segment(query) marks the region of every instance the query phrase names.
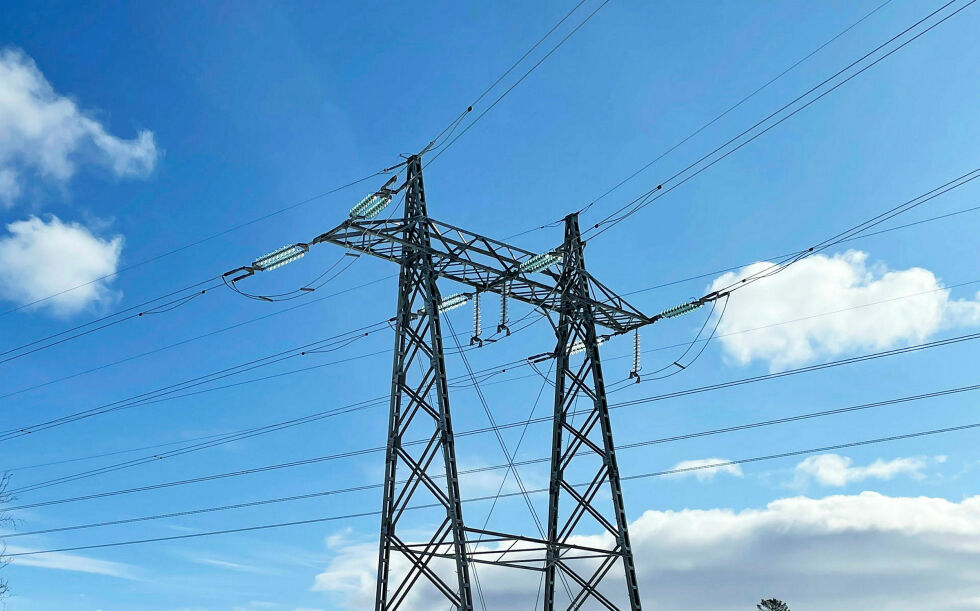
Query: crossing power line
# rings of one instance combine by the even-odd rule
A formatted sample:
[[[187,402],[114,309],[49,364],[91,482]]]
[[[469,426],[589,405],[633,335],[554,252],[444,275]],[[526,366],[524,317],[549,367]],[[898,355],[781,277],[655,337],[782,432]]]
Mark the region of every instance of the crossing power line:
[[[629,481],[680,474],[735,465],[747,464],[871,445],[886,443],[976,429],[980,427],[980,423],[970,423],[963,425],[918,431],[909,433],[784,452],[686,467],[626,475],[622,476],[622,481]],[[344,514],[337,516],[251,526],[170,536],[111,542],[59,548],[8,553],[8,557],[20,557],[151,543],[272,529],[380,515],[380,511]],[[523,493],[515,492],[466,499],[462,502],[484,501],[516,496]],[[547,488],[527,490],[528,495],[548,492]],[[575,488],[586,488],[590,483],[586,482],[571,485]],[[381,488],[380,483],[359,489]],[[144,521],[159,518],[151,516],[135,520]],[[418,509],[435,507],[434,504],[414,507]],[[329,493],[316,493],[308,497],[323,496]],[[509,465],[499,465],[492,468],[501,469]],[[210,508],[199,512],[218,511]],[[525,464],[533,461],[523,461],[516,464]],[[548,459],[542,459],[534,462],[543,462]],[[82,524],[81,528],[90,527]]]
[[[188,441],[179,448],[113,464],[33,484],[17,489],[23,491],[77,480],[118,470],[155,462],[261,435],[279,431],[337,416],[382,406],[389,400],[386,395],[342,406],[287,420],[218,435],[214,435]],[[450,379],[450,387],[457,388],[470,386],[475,382],[483,384],[508,383],[534,375],[509,378],[495,382],[488,382],[493,376],[530,365],[525,358],[476,371],[471,377],[469,373]],[[980,282],[976,280],[966,283],[959,283],[950,287],[918,292],[823,313],[752,328],[718,336],[723,337],[744,334],[777,326],[810,320],[816,317],[830,315],[915,297],[951,288]],[[345,359],[275,375],[298,373],[335,364],[342,364],[350,360]],[[649,349],[643,353],[652,353],[672,348],[684,347],[683,343]],[[153,400],[157,402],[184,397],[196,392]],[[609,357],[607,361],[628,358],[629,355]],[[83,457],[65,461],[58,461],[54,464],[87,459]],[[549,421],[549,417],[534,421],[535,423]],[[242,383],[260,381],[267,378],[259,378]],[[466,436],[468,432],[457,432],[457,436]],[[32,465],[20,469],[28,469],[43,465]],[[100,458],[107,454],[100,454],[90,458]],[[7,471],[14,473],[20,470],[15,468]],[[809,372],[810,365],[801,369]],[[153,448],[140,447],[133,451]],[[383,352],[375,352],[370,355],[379,355]],[[619,407],[614,403],[610,409]],[[113,455],[126,452],[107,453]],[[208,392],[214,389],[197,392]]]
[[[383,489],[382,510],[189,534],[19,552],[10,557],[121,546],[261,530],[373,515],[381,515],[376,610],[397,608],[419,582],[433,585],[451,606],[473,611],[473,588],[483,600],[477,562],[541,571],[545,610],[555,609],[557,584],[561,581],[573,609],[592,602],[615,608],[599,586],[607,582],[624,589],[631,610],[640,611],[640,596],[622,491],[623,481],[962,431],[980,427],[975,423],[684,468],[622,476],[615,451],[830,416],[980,389],[974,385],[623,445],[613,444],[611,410],[961,343],[980,338],[980,334],[969,334],[772,373],[610,404],[598,346],[605,340],[718,301],[750,283],[774,275],[812,254],[859,236],[883,223],[980,176],[979,169],[859,224],[719,290],[651,316],[640,311],[585,270],[584,238],[598,236],[972,5],[972,0],[916,31],[958,1],[951,1],[714,151],[600,221],[585,236],[579,229],[578,212],[564,218],[565,240],[551,251],[536,253],[438,221],[428,215],[423,188],[421,153],[408,157],[404,164],[408,177],[396,190],[394,177],[352,209],[347,220],[308,243],[293,244],[253,262],[242,277],[272,269],[304,256],[311,245],[328,243],[399,264],[398,311],[394,318],[268,357],[250,361],[166,387],[20,429],[0,431],[0,442],[109,412],[250,382],[213,386],[221,380],[299,356],[341,350],[361,338],[391,327],[396,335],[391,393],[386,397],[390,410],[387,445],[342,453],[4,508],[13,511],[215,481],[385,451],[385,482],[288,497],[292,500]],[[484,344],[478,304],[481,294],[499,294],[503,305],[498,333],[512,334],[505,311],[508,298],[540,309],[552,324],[557,342],[555,350],[526,360],[532,366],[545,359],[554,361],[554,416],[498,424],[480,387],[492,372],[475,372],[466,354]],[[463,520],[462,503],[458,477],[496,469],[512,473],[538,527],[538,538],[471,527]],[[445,357],[459,354],[489,420],[489,427],[453,434]],[[499,434],[505,428],[526,427],[538,421],[552,423],[551,457],[517,461]],[[507,464],[459,470],[456,463],[455,437],[493,432]],[[436,151],[431,164],[605,5],[604,1],[458,134],[465,112],[422,152]],[[450,336],[442,335],[442,313],[473,301],[476,317],[470,345],[464,348],[449,322]],[[314,421],[308,416],[163,452],[170,457]],[[43,532],[63,532],[286,501],[282,498],[67,527]],[[148,456],[20,487],[13,492],[25,493],[146,463]],[[551,467],[549,488],[530,491],[520,478],[518,466],[546,463]],[[584,521],[606,535],[604,547],[585,547],[576,541]],[[430,509],[412,536],[423,543],[406,543],[405,511]],[[582,465],[586,456],[598,467],[590,481],[574,483],[566,467]],[[109,326],[107,320],[50,337],[51,346]],[[477,554],[476,549],[485,540],[514,543],[495,560]],[[741,138],[855,67],[861,67],[739,143]],[[581,6],[581,2],[477,99],[482,99]],[[379,212],[404,190],[404,217],[377,219]],[[538,519],[529,495],[548,491],[547,523]],[[469,292],[442,296],[436,282],[445,278],[466,286]],[[504,558],[519,543],[542,558],[513,561]],[[448,578],[427,567],[438,556],[456,564]],[[326,418],[372,407],[369,401],[320,413]],[[189,294],[138,314],[167,311],[195,298]],[[12,351],[21,356],[49,347],[47,338]],[[407,575],[389,569],[399,556],[409,561]],[[915,33],[865,65],[860,64],[908,33]],[[268,302],[287,297],[240,293]],[[446,338],[455,342],[456,352],[444,348]],[[489,500],[503,499],[502,486]],[[700,332],[685,350],[702,341]],[[588,558],[589,566],[569,562]]]
[[[870,353],[782,371],[747,377],[613,403],[609,405],[610,410],[640,405],[792,376],[953,345],[980,339],[980,333],[972,333],[906,347]],[[131,488],[1,508],[5,511],[13,511],[152,490],[301,466],[382,451],[383,447],[371,447],[295,461],[265,465],[256,468],[222,473]],[[898,403],[974,390],[973,385],[863,405],[859,407],[830,410],[827,415]],[[478,435],[533,424],[550,423],[552,417],[540,417],[503,424],[457,432],[456,437]],[[381,406],[388,400],[385,396],[344,406],[321,412],[323,418]],[[16,494],[72,480],[50,480],[27,487],[11,490]],[[425,443],[424,439],[404,441],[406,447]],[[588,411],[571,410],[569,416],[584,416]],[[755,423],[744,428],[754,428],[760,424]]]
[[[713,166],[842,86],[972,5],[977,0],[970,0],[955,10],[908,38],[878,57],[742,141],[738,141],[815,92],[887,47],[954,4],[958,0],[950,0],[881,44],[738,134],[662,181],[657,185],[598,221],[586,235],[590,239],[598,236]],[[735,146],[716,156],[731,145]]]

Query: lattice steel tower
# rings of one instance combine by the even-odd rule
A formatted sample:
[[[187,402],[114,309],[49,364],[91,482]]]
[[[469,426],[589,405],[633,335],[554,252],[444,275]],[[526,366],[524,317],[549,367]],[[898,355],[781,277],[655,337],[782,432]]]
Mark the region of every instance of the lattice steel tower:
[[[400,270],[379,552],[376,610],[397,610],[414,589],[427,582],[452,606],[467,611],[473,609],[471,573],[473,562],[545,572],[545,610],[557,609],[556,584],[561,583],[572,608],[641,609],[640,600],[601,367],[597,325],[618,335],[659,320],[660,316],[647,317],[592,277],[586,269],[577,215],[566,217],[564,243],[553,251],[538,254],[437,221],[427,215],[420,155],[408,158],[406,183],[394,191],[385,188],[358,204],[348,220],[311,243],[331,243],[398,263]],[[544,538],[466,527],[462,513],[440,319],[441,311],[485,291],[524,302],[557,317],[555,396],[547,532]],[[409,539],[398,529],[404,511],[411,506],[422,506],[429,516],[425,533],[413,528]],[[376,219],[377,213],[403,188],[406,196],[403,218]],[[436,283],[442,277],[469,286],[474,293],[442,298]],[[592,547],[570,543],[571,536],[608,534],[609,547]],[[585,399],[590,407],[576,424],[568,416],[577,399]],[[570,482],[566,473],[574,460],[577,473],[586,470],[592,478],[585,482]],[[470,549],[476,543],[498,542],[494,553]],[[424,439],[424,443],[403,444],[408,437]]]

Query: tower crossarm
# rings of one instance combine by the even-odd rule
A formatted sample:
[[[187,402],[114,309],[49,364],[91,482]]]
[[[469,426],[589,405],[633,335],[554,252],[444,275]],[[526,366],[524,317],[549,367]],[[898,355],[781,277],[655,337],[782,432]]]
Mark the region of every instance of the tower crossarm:
[[[521,271],[521,265],[538,254],[431,218],[426,218],[424,222],[428,229],[430,244],[424,253],[432,257],[434,268],[438,275],[482,291],[497,293],[557,313],[561,304],[561,296],[558,291],[558,274],[548,269],[531,272]],[[332,243],[357,252],[399,263],[404,248],[423,248],[405,240],[405,227],[416,219],[395,218],[389,219],[372,219],[352,218],[314,239],[312,243]],[[617,333],[622,333],[656,321],[660,316],[647,317],[621,297],[590,276],[591,297],[585,298],[594,310],[597,324]],[[561,248],[552,253],[561,256]]]

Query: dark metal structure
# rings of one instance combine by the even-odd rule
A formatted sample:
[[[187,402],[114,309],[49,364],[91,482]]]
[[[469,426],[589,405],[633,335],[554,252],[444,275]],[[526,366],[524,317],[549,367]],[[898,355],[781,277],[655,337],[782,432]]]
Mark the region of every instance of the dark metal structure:
[[[409,161],[409,175],[415,178],[407,184],[404,227],[401,235],[405,245],[400,254],[400,270],[388,433],[376,600],[378,609],[397,609],[420,577],[425,577],[458,609],[473,609],[473,603],[464,532],[439,313],[440,299],[431,251],[424,192],[419,157]],[[425,545],[409,545],[398,536],[397,526],[402,513],[412,500],[419,501],[428,496],[425,502],[440,507],[435,525]],[[435,553],[442,551],[448,545],[456,564],[457,584],[453,587],[429,565]],[[393,591],[389,589],[392,553],[402,555],[411,562],[408,572]],[[418,446],[402,446],[402,439],[411,431],[418,432],[428,443]],[[444,470],[445,482],[437,482],[429,468],[440,462]],[[395,479],[400,471],[408,473],[402,481]]]
[[[545,609],[556,609],[556,583],[561,583],[572,608],[641,609],[600,361],[598,325],[618,335],[655,321],[661,316],[647,317],[592,277],[586,270],[576,214],[567,217],[564,244],[547,255],[557,271],[528,264],[537,254],[430,218],[427,214],[420,155],[408,158],[404,217],[393,219],[369,219],[355,216],[310,243],[330,243],[399,263],[400,275],[379,553],[376,610],[399,609],[413,589],[427,582],[452,606],[466,611],[473,609],[471,570],[476,563],[545,572]],[[553,440],[546,538],[532,537],[465,527],[462,515],[440,321],[439,277],[454,280],[480,293],[489,292],[526,303],[558,316]],[[413,542],[405,541],[397,527],[404,511],[409,505],[427,507],[431,528],[423,538],[413,529]],[[613,544],[607,547],[584,546],[570,542],[574,535],[608,535]],[[591,410],[576,424],[568,416],[578,398],[591,402]],[[576,473],[587,471],[592,479],[584,485],[568,480],[573,461]],[[427,443],[409,447],[401,444],[406,435],[427,439]],[[472,546],[493,543],[497,548],[476,551]],[[610,577],[617,564],[623,570],[616,578]],[[625,577],[626,592],[624,597],[619,575]],[[454,565],[454,579],[448,576],[450,563]]]
[[[622,560],[630,609],[640,609],[640,599],[609,415],[608,406],[599,353],[595,310],[589,298],[589,277],[585,269],[583,247],[576,214],[566,218],[562,270],[557,287],[561,298],[557,331],[555,396],[549,500],[544,608],[549,611],[555,608],[556,576],[562,573],[581,588],[569,607],[575,610],[591,598],[611,610],[617,606],[600,592],[598,586],[618,561]],[[609,534],[615,543],[598,562],[576,563],[563,557],[563,548],[584,519]],[[595,475],[581,493],[566,477],[566,471],[575,459]],[[592,408],[577,425],[568,417],[580,396],[584,396]],[[601,512],[596,498],[607,489],[611,511]],[[581,362],[572,362],[572,352],[581,352],[584,357]],[[568,500],[563,508],[563,496]]]

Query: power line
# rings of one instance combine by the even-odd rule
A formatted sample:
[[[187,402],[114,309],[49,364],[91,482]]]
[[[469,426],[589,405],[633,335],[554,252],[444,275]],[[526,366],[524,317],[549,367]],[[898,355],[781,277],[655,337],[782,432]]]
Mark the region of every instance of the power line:
[[[783,270],[790,264],[830,246],[862,237],[860,234],[869,229],[910,210],[922,204],[932,200],[948,192],[971,182],[980,176],[980,168],[966,173],[931,190],[860,223],[806,250],[782,256],[790,262],[777,263],[773,264],[766,269],[731,285],[719,292],[724,292],[735,287],[743,286],[749,282]],[[182,342],[178,342],[169,346],[148,352],[74,374],[24,388],[0,396],[1,399],[61,381],[96,371],[166,349],[239,326],[246,323],[240,323],[215,332],[206,333]],[[896,227],[889,228],[867,235],[875,235],[937,219],[946,218],[964,212],[974,210],[980,207],[975,207]],[[644,291],[671,285],[705,276],[706,274],[662,284],[626,293],[628,295]],[[76,329],[125,312],[135,310],[142,306],[163,298],[161,297],[127,309],[80,326]],[[78,336],[73,336],[36,349],[32,352],[67,340]],[[69,330],[49,337],[56,337],[72,330]],[[329,295],[313,301],[319,301],[334,295]],[[97,330],[97,328],[79,334],[82,335]],[[254,320],[259,320],[276,314],[274,313]],[[118,320],[104,326],[110,326],[122,320]],[[727,268],[726,272],[738,268]],[[177,291],[164,297],[170,296],[181,291]],[[370,282],[359,286],[364,286],[374,283]],[[17,356],[21,356],[31,353],[27,352]],[[44,339],[32,343],[36,344]],[[142,316],[143,311],[137,315]],[[347,291],[341,291],[336,295]]]
[[[157,454],[112,465],[32,485],[31,488],[38,487],[74,480],[124,468],[152,462],[193,451],[210,448],[246,438],[316,421],[342,413],[347,413],[377,406],[387,401],[387,397],[379,397],[281,422],[230,433],[217,439],[161,454]],[[141,398],[128,403],[117,402],[98,407],[102,411],[94,412],[87,410],[64,417],[58,421],[49,421],[50,425],[41,427],[13,429],[6,432],[7,437],[11,438],[100,414],[107,413],[136,406],[140,407],[152,404],[275,378],[291,374],[349,362],[356,359],[384,354],[385,350],[347,358],[226,385],[175,395],[169,393],[181,391],[182,388],[171,390],[156,398]],[[187,388],[208,382],[214,379],[188,385],[192,380],[179,383]],[[512,335],[532,326],[533,322],[512,331]],[[272,362],[279,362],[298,355],[293,354]],[[316,350],[306,350],[306,354],[314,353]],[[0,434],[0,441],[6,440]],[[359,339],[364,336],[357,336],[353,339]]]
[[[806,449],[687,467],[622,476],[621,480],[634,480],[672,475],[728,466],[745,464],[851,448],[974,429],[980,427],[980,422],[942,428]],[[178,535],[68,547],[62,548],[9,553],[5,554],[10,558],[62,552],[68,552],[194,538],[271,529],[378,515],[379,511],[354,513],[328,517],[260,525]],[[496,497],[489,495],[482,497],[463,499],[463,503],[481,500],[491,500]],[[529,495],[548,492],[547,487],[529,491]],[[523,493],[517,492],[499,495],[503,497],[515,496]],[[381,484],[377,484],[359,489],[378,488]],[[586,487],[590,483],[580,483],[574,487]],[[439,506],[436,503],[414,508]],[[495,468],[503,468],[508,465],[500,465]]]
[[[143,266],[223,236],[243,228],[265,220],[366,181],[372,178],[383,175],[401,166],[405,162],[401,162],[396,165],[299,201],[268,213],[181,246],[129,265],[110,273],[35,300],[31,302],[0,312],[1,317],[30,307],[67,293],[119,275],[123,273]]]
[[[893,0],[886,0],[847,27],[789,66],[768,81],[704,124],[627,177],[592,200],[589,205],[597,203],[646,170],[654,164],[723,118],[797,67],[862,23],[890,3]]]
[[[187,446],[167,452],[113,464],[91,470],[33,484],[23,489],[42,487],[65,481],[73,481],[87,477],[169,458],[191,452],[210,448],[255,436],[273,432],[316,421],[336,415],[372,408],[386,404],[388,399],[382,396],[288,420],[196,440],[186,440]],[[902,296],[854,306],[824,313],[743,330],[719,336],[726,337],[812,319],[819,316],[833,315],[848,311],[917,296],[947,289],[935,289],[928,291],[923,291]],[[497,373],[506,372],[509,367],[520,364],[527,364],[526,360],[522,359],[487,368],[474,373],[483,375],[482,383]],[[650,349],[643,353],[650,353],[671,348],[684,347],[684,343]],[[267,377],[272,377],[317,368],[334,363],[328,363]],[[528,376],[505,379],[498,383],[514,381]],[[980,282],[978,280],[968,283],[960,283],[949,288]],[[624,358],[630,355],[607,358],[606,361]],[[462,374],[450,380],[461,380],[467,376]],[[457,433],[458,437],[470,434],[469,432]],[[687,346],[689,347],[700,341],[696,339]],[[540,419],[534,422],[542,422],[548,419]],[[488,432],[478,428],[477,432]],[[72,460],[61,462],[74,462]],[[462,386],[456,383],[456,387]],[[371,355],[381,354],[378,352]]]
[[[800,251],[780,256],[793,262],[799,259],[834,245],[861,237],[860,233],[867,229],[878,225],[900,214],[907,212],[952,190],[965,185],[980,177],[980,167],[897,206],[860,223],[813,247],[806,251]],[[0,364],[88,334],[124,321],[142,316],[146,313],[154,312],[136,311],[145,306],[186,291],[211,281],[213,278],[168,294],[77,326],[18,347],[10,349],[0,355],[2,356],[45,341],[114,317],[130,311],[129,316],[108,323],[21,353],[0,361]],[[883,230],[867,235],[875,235],[944,218],[948,218],[957,214],[979,209],[980,207],[975,207],[904,225]],[[174,303],[182,305],[192,298],[202,295],[219,284],[208,287],[201,291],[168,302],[159,307],[167,307]],[[75,377],[80,374],[75,374],[50,382],[36,385],[0,396],[4,398],[29,390],[50,384],[54,382]],[[692,278],[670,282],[645,289],[629,292],[624,295],[633,294],[654,288],[675,284],[705,276],[701,275]],[[785,265],[781,263],[776,263],[765,270],[754,275],[758,276],[766,271],[778,268],[785,269]],[[106,366],[86,370],[83,374],[106,368]],[[738,268],[728,268],[722,271],[730,271]],[[124,359],[116,362],[125,362],[132,359]],[[299,295],[304,296],[310,293],[304,292]],[[359,286],[365,286],[372,283],[367,283]],[[208,336],[206,334],[197,338]],[[322,298],[314,301],[321,301]]]
[[[657,186],[602,219],[597,225],[603,227],[589,237],[594,238],[633,214],[677,188],[764,134],[872,67],[973,4],[977,0],[971,0],[963,6],[917,34],[807,102],[702,167],[669,188],[662,189],[663,185],[671,182],[802,99],[918,26],[957,1],[951,0],[945,4],[878,46],[836,73],[810,89],[705,155],[663,181]],[[622,214],[626,209],[633,207],[630,211]]]
[[[784,253],[776,256],[762,257],[745,263],[687,277],[635,290],[622,293],[623,297],[655,290],[691,281],[719,275],[725,273],[738,270],[757,262],[783,259],[799,254],[799,250],[791,253]],[[872,232],[863,232],[859,235],[839,240],[837,243],[844,243],[884,234],[899,230],[980,210],[980,206],[974,206],[947,213]]]
[[[722,297],[726,297],[734,291],[745,287],[754,282],[780,273],[796,263],[850,238],[859,237],[863,231],[876,226],[949,192],[970,183],[980,177],[980,168],[977,168],[881,213],[869,219],[863,221],[815,245],[788,256],[783,260],[772,263],[763,269],[736,280],[724,287],[714,290],[687,305],[698,307],[709,301],[714,301]],[[647,324],[658,321],[659,316],[650,320]]]
[[[270,424],[201,439],[199,443],[192,443],[183,447],[93,469],[31,484],[20,488],[9,490],[13,493],[30,491],[86,478],[140,465],[153,463],[162,460],[266,434],[325,419],[387,404],[389,397],[381,396],[291,419]],[[340,361],[314,366],[306,369],[318,368],[326,365],[346,362],[353,359],[345,359]],[[371,354],[375,355],[385,353],[382,351]]]
[[[358,339],[364,336],[358,334],[363,332],[374,333],[385,329],[386,321],[381,321],[330,337],[228,367],[200,376],[141,393],[57,418],[26,426],[0,431],[0,441],[3,441],[102,413],[123,409],[164,396],[261,367],[304,355],[308,351],[331,346],[330,342],[337,342],[353,338]]]
[[[980,167],[964,174],[914,198],[853,226],[780,262],[774,263],[766,268],[730,284],[719,291],[723,293],[733,287],[741,286],[778,273],[798,261],[813,255],[853,237],[858,236],[864,231],[879,225],[899,215],[907,212],[944,194],[968,184],[980,177]]]
[[[980,333],[973,333],[902,348],[883,351],[772,373],[702,386],[610,404],[609,409],[615,409],[654,402],[779,378],[862,362],[980,339]],[[5,512],[76,501],[87,500],[213,480],[321,462],[383,450],[383,448],[368,448],[306,459],[242,470],[119,490],[3,508]],[[487,427],[456,433],[458,437],[485,433],[523,425],[525,420],[504,425]],[[550,421],[550,416],[529,421],[533,423]],[[361,406],[352,409],[363,409],[367,402],[361,402]],[[949,391],[939,391],[941,395]],[[516,461],[515,465],[525,464]]]
[[[545,61],[582,27],[589,21],[603,8],[608,4],[610,0],[605,0],[579,23],[516,81],[490,104],[490,105],[468,124],[463,130],[450,140],[428,161],[427,166],[433,163],[460,138],[466,133],[491,110]],[[562,21],[572,14],[570,12]],[[572,12],[579,7],[577,5]],[[535,46],[541,42],[540,40]]]
[[[392,166],[288,205],[181,246],[153,256],[91,280],[65,289],[16,307],[0,312],[2,316],[25,309],[67,293],[119,275],[207,242],[281,214],[387,173],[404,165],[404,160]],[[462,114],[437,136],[436,141],[457,123],[478,103],[580,7],[586,0],[582,0],[558,22],[479,96]],[[606,0],[601,5],[553,48],[512,86],[499,97],[458,135],[435,156],[437,157],[469,129],[542,63],[610,0]]]
[[[27,343],[8,349],[0,354],[0,364],[6,363],[37,352],[95,332],[129,320],[141,317],[146,313],[156,313],[161,307],[165,311],[169,311],[205,294],[210,290],[221,286],[220,282],[215,283],[216,276],[133,306]],[[164,303],[146,312],[139,310],[144,307],[170,297],[195,289],[203,285],[209,285],[202,289]],[[131,314],[121,318],[116,317],[128,312]],[[100,322],[105,324],[91,327]],[[68,335],[77,331],[74,335]]]
[[[32,390],[91,373],[207,337],[275,316],[374,284],[397,277],[396,273],[324,296],[268,314],[181,341],[156,349],[73,374],[0,395],[0,399],[10,397]],[[749,262],[687,277],[623,293],[624,296],[638,294],[741,269],[757,261],[785,259],[799,254],[800,250],[771,257],[765,257]],[[980,210],[980,205],[963,209],[876,231],[839,239],[836,243],[843,243],[907,228]]]
[[[452,135],[452,130],[456,128],[465,116],[491,91],[519,65],[559,27],[587,1],[581,0],[540,38],[519,58],[489,86],[462,112],[431,141],[436,143],[431,150],[438,150],[442,145],[437,142],[448,132]]]
[[[397,277],[397,273],[379,278],[319,297],[260,316],[243,321],[147,351],[85,370],[22,388],[0,395],[0,399],[3,399],[99,371],[121,364],[133,361],[151,355],[245,326],[249,324],[284,314],[297,309],[311,305]]]
[[[2,316],[25,309],[67,293],[113,277],[207,242],[281,214],[387,173],[404,165],[403,161],[394,165],[339,186],[288,205],[181,246],[140,261],[94,279],[59,291],[25,304],[0,312]],[[581,0],[526,52],[473,101],[470,107],[440,133],[435,140],[443,136],[450,128],[459,123],[462,118],[523,61],[586,1]],[[531,73],[600,9],[610,0],[606,0],[601,5],[553,48],[523,76],[498,98],[444,148],[444,150],[450,146]]]
[[[652,402],[748,384],[816,371],[904,354],[980,339],[980,333],[972,333],[944,339],[888,350],[812,365],[724,382],[621,402],[610,406],[610,408],[616,408]]]
[[[906,211],[912,207],[917,206],[951,189],[961,185],[976,177],[978,171],[974,171],[944,185],[927,193],[930,197],[925,200],[923,195],[918,197],[877,216],[856,226],[856,229],[848,230],[834,237],[838,240],[853,234],[854,231],[868,228],[887,220],[897,214]],[[199,379],[192,386],[197,386],[203,384],[212,382],[217,379],[231,375],[236,375],[256,367],[249,367],[245,369],[240,368],[244,366],[237,366],[228,370],[217,372],[226,374],[215,377],[211,377],[215,374],[210,374]],[[61,419],[57,422],[53,422],[43,423],[41,428],[49,428],[53,425],[66,423],[78,419],[78,414]],[[164,389],[164,394],[171,394],[185,390],[190,387],[185,384],[179,384],[168,389]],[[146,396],[137,396],[135,403],[140,403],[156,400],[157,396],[152,392]],[[16,436],[27,434],[31,431],[38,430],[39,427],[34,427],[29,431],[23,429],[16,431],[9,431],[8,435],[12,434]],[[98,411],[114,411],[118,409],[131,406],[132,405],[117,405],[107,409],[92,408]],[[961,180],[965,181],[951,187],[949,185]],[[832,243],[833,239],[825,242],[826,243]],[[702,353],[706,346],[706,342],[702,349]],[[285,358],[292,358],[295,354]],[[697,340],[695,338],[695,342],[691,344],[692,347]],[[283,359],[279,359],[272,362],[276,362]],[[224,373],[229,370],[232,373]],[[214,389],[208,389],[207,391],[216,390]],[[811,247],[810,252],[814,251]],[[85,410],[89,412],[93,410]],[[158,390],[157,393],[162,392]]]
[[[845,407],[756,422],[747,423],[721,428],[707,430],[618,445],[617,450],[631,449],[663,444],[709,436],[784,424],[823,417],[838,415],[932,398],[980,390],[980,384],[976,384]],[[175,512],[125,519],[15,533],[4,535],[8,538],[28,536],[130,523],[221,511],[315,498],[335,494],[333,491],[318,492],[184,511]],[[533,419],[533,409],[528,419],[523,422],[512,423],[506,426],[523,426],[525,433],[529,424],[549,421],[550,418]],[[487,498],[494,499],[494,507],[502,494],[504,483],[502,482],[496,495]],[[384,451],[384,447],[365,449],[364,453]],[[504,465],[500,468],[506,467],[510,471],[510,465]],[[487,527],[487,521],[483,528]]]
[[[173,394],[178,392],[283,361],[311,354],[320,354],[341,348],[372,333],[385,330],[384,326],[353,337],[348,340],[337,339],[369,327],[387,324],[386,321],[309,344],[205,375],[110,403],[104,404],[31,426],[25,426],[0,432],[0,442],[94,416],[130,408],[136,406],[143,406],[272,379],[305,371],[309,371],[386,353],[388,351],[378,351],[252,379],[180,394]],[[328,348],[319,344],[331,341],[343,344],[338,347]],[[535,321],[511,332],[511,336],[533,325]],[[477,349],[473,347],[462,350]]]

